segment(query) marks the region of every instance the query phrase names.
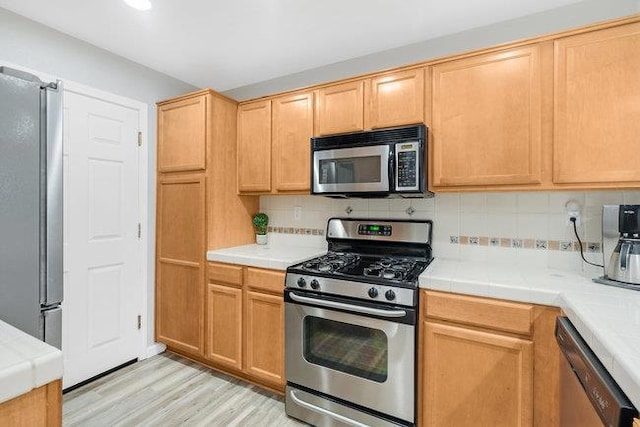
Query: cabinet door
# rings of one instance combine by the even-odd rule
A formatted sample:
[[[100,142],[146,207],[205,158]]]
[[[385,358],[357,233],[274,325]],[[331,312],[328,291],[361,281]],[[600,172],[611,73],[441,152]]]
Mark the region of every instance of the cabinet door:
[[[424,112],[424,69],[420,68],[391,74],[380,75],[371,79],[370,92],[370,128],[378,128],[418,123],[423,122]]]
[[[246,356],[245,371],[256,378],[270,383],[277,386],[285,385],[284,372],[284,304],[282,295],[274,295],[251,291],[246,291]]]
[[[542,121],[541,78],[539,46],[535,45],[465,58],[433,66],[432,88],[433,142],[433,186],[470,186],[524,184],[540,183]]]
[[[206,148],[206,126],[207,96],[195,97],[158,106],[158,171],[164,172],[205,170]]]
[[[237,137],[238,145],[238,191],[247,193],[270,192],[271,188],[271,100],[239,105],[238,112],[238,133]]]
[[[242,370],[242,289],[215,283],[209,283],[207,299],[207,357],[215,362],[238,370]]]
[[[494,333],[424,321],[422,330],[424,345],[423,390],[422,425],[443,427],[484,426],[524,427],[532,425],[533,391],[533,342]]]
[[[272,130],[274,185],[275,191],[310,191],[310,139],[313,135],[313,92],[277,98],[273,100],[273,111]]]
[[[204,241],[206,235],[205,222],[205,178],[200,175],[190,177],[160,179],[158,183],[157,218],[156,322],[156,339],[172,347],[197,354],[203,354],[204,268],[204,256],[206,251]]]
[[[553,179],[555,183],[632,183],[637,186],[640,180],[640,168],[638,164],[638,148],[640,144],[640,77],[640,22],[627,25],[568,37],[555,42],[554,158]]]
[[[321,135],[334,134],[364,130],[364,81],[356,81],[318,89],[316,116],[316,134]]]

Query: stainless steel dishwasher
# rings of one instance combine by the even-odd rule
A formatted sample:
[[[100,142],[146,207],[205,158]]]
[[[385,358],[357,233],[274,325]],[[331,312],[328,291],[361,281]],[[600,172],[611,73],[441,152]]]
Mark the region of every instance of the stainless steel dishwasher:
[[[556,339],[561,350],[560,373],[560,427],[631,427],[638,412],[580,335],[568,318],[564,317],[558,317],[556,323]]]

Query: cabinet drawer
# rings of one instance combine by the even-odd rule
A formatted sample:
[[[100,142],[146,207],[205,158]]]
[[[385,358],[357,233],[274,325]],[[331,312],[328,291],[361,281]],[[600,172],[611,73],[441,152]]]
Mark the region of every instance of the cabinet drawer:
[[[532,334],[533,313],[534,309],[533,305],[459,295],[437,293],[437,292],[426,291],[426,300],[424,311],[426,317],[444,320],[518,334],[528,335]]]
[[[246,270],[246,283],[249,287],[268,291],[276,293],[282,293],[284,289],[285,273],[279,271],[259,269],[257,268],[248,267]]]
[[[218,263],[209,263],[208,268],[208,280],[214,282],[219,282],[240,285],[242,284],[242,267],[240,266]]]

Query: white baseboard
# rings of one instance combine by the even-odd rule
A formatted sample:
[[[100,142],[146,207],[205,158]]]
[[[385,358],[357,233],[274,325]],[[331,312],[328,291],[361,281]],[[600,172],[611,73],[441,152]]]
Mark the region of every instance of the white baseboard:
[[[166,345],[162,343],[155,343],[153,344],[148,346],[147,349],[146,354],[146,358],[148,358],[154,356],[163,352],[166,350]]]

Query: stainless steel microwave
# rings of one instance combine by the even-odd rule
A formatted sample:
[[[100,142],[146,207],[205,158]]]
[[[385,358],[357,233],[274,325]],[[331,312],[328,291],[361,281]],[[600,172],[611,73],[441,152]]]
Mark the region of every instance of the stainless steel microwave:
[[[426,149],[427,137],[427,129],[425,125],[408,126],[322,137],[311,138],[311,170],[312,194],[334,197],[431,197],[434,195],[427,191]]]

